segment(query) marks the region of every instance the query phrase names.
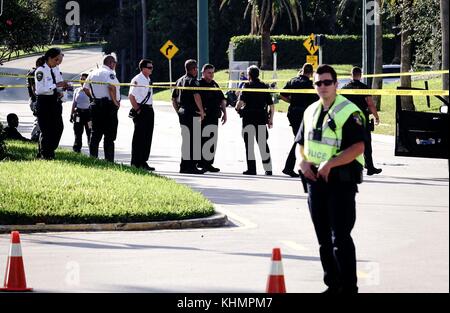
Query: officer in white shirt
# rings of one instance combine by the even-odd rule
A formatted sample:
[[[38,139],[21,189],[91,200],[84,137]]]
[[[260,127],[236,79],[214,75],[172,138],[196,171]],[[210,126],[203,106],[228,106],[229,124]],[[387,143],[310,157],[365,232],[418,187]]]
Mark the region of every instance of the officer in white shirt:
[[[112,84],[118,84],[119,82],[116,76],[115,69],[117,62],[115,56],[111,55],[104,56],[102,67],[93,71],[89,74],[83,87],[86,94],[93,99],[91,106],[91,110],[92,128],[91,139],[89,147],[91,157],[98,158],[98,153],[99,143],[104,135],[104,152],[106,161],[114,162],[114,141],[116,140],[118,123],[117,113],[120,106],[120,87]],[[97,81],[102,84],[96,84]]]
[[[80,87],[74,90],[72,109],[70,122],[74,123],[74,129],[75,139],[73,147],[73,151],[79,153],[81,152],[82,142],[82,136],[85,129],[89,145],[91,134],[90,102],[90,98],[87,96],[82,87]],[[88,76],[88,74],[82,73],[80,79],[82,86]]]
[[[39,140],[39,150],[38,157],[50,160],[55,159],[55,151],[59,145],[59,143],[64,127],[62,119],[62,103],[58,99],[59,89],[67,88],[68,84],[63,81],[57,82],[55,70],[62,51],[58,48],[51,48],[44,55],[45,64],[37,68],[35,74],[35,87],[37,99],[36,112],[41,132]]]
[[[130,112],[130,117],[133,117],[133,121],[135,126],[132,144],[132,152],[131,165],[135,167],[144,169],[149,171],[153,171],[156,169],[146,164],[149,158],[153,135],[154,125],[154,121],[153,98],[152,100],[153,91],[151,87],[150,88],[151,82],[150,76],[153,70],[153,65],[152,60],[142,59],[139,64],[140,73],[131,80],[131,86],[129,92],[129,98],[133,108]]]

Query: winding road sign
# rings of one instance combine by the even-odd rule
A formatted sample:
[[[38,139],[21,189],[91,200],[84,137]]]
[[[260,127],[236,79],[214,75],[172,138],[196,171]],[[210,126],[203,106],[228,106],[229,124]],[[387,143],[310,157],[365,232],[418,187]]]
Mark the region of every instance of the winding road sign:
[[[160,50],[163,55],[169,60],[171,60],[179,50],[169,39],[162,47]]]

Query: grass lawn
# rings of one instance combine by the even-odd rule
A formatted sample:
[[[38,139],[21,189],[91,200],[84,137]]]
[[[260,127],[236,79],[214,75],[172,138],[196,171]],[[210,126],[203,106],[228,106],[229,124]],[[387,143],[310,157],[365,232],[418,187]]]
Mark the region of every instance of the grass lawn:
[[[170,179],[126,166],[107,163],[65,150],[57,150],[56,161],[47,161],[35,160],[36,144],[7,142],[8,160],[0,161],[0,224],[33,224],[37,223],[56,224],[142,222],[194,218],[210,216],[214,213],[213,205],[199,193]]]

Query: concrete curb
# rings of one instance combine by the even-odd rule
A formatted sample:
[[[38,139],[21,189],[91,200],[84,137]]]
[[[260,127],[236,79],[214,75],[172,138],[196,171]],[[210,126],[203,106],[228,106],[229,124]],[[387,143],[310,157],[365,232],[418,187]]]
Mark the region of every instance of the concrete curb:
[[[226,215],[218,213],[210,217],[194,219],[151,222],[133,223],[92,224],[62,224],[48,225],[43,223],[34,225],[0,225],[0,233],[8,233],[12,231],[19,231],[24,233],[47,232],[73,232],[122,231],[145,231],[152,230],[185,229],[191,228],[222,227],[228,225],[229,221]]]

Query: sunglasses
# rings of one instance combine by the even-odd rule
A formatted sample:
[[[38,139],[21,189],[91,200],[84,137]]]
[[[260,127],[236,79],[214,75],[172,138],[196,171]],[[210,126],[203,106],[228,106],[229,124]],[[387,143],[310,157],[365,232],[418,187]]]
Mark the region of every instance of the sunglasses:
[[[322,85],[323,83],[323,85],[329,87],[327,86],[331,86],[331,85],[336,82],[333,80],[325,80],[321,81],[317,81],[313,83],[318,87],[321,87]]]

